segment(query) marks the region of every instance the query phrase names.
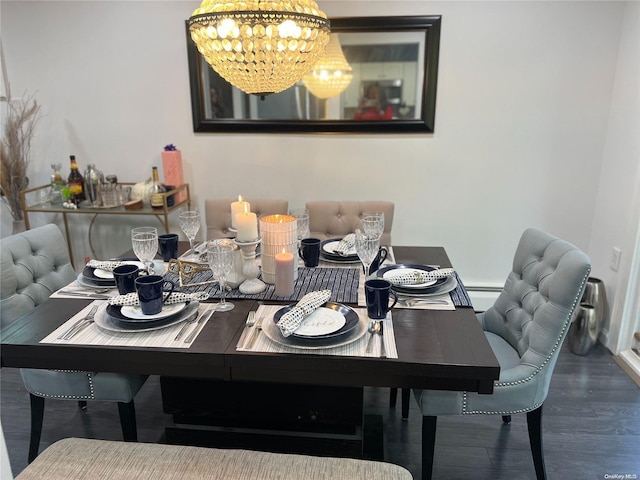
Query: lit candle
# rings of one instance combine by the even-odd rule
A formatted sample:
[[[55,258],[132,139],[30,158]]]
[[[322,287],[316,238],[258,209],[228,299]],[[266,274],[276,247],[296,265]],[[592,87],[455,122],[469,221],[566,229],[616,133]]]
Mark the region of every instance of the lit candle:
[[[294,257],[292,253],[287,253],[283,251],[275,256],[275,295],[286,297],[293,295],[294,291]]]
[[[249,212],[248,209],[236,215],[236,226],[237,230],[236,239],[241,242],[253,241],[258,238],[258,234],[257,217],[255,213]]]
[[[243,201],[241,195],[238,196],[238,202],[231,202],[231,226],[233,229],[237,229],[237,220],[236,218],[237,214],[245,212],[250,212],[250,206],[249,202]]]

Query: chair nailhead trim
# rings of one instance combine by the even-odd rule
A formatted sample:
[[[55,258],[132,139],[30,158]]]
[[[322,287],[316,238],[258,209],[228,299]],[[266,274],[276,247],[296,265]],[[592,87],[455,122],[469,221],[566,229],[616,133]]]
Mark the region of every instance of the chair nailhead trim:
[[[93,380],[93,373],[89,372],[83,372],[86,373],[90,391],[89,395],[52,395],[40,392],[33,392],[35,395],[46,398],[72,399],[81,400],[91,400],[95,399],[95,396]],[[83,373],[82,371],[72,370],[55,370],[53,371],[64,373]]]
[[[524,409],[520,409],[508,411],[479,411],[481,410],[473,411],[463,412],[464,415],[485,414],[494,415],[508,415],[512,414],[525,413],[536,409],[540,407],[544,402],[539,402],[530,408]]]
[[[581,298],[576,295],[574,299],[570,313],[565,320],[561,334],[559,337],[550,353],[536,370],[532,374],[525,378],[514,382],[496,382],[493,387],[495,388],[518,385],[531,381],[535,376],[543,370],[553,356],[555,352],[561,344],[561,339],[563,339],[566,331],[570,325],[573,313]],[[515,410],[511,412],[507,411],[503,412],[491,411],[467,411],[467,392],[463,391],[463,397],[462,414],[496,414],[507,415],[511,413],[524,413],[536,409],[543,403],[541,402],[530,409],[523,409]],[[584,286],[588,279],[591,269],[588,269],[581,283],[580,291],[582,291]]]

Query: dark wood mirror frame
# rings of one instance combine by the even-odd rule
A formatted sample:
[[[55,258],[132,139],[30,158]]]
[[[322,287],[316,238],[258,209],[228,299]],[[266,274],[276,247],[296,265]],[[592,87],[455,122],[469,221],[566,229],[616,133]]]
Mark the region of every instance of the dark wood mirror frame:
[[[190,37],[187,25],[187,44],[193,123],[194,132],[239,133],[268,133],[272,132],[295,133],[430,133],[434,131],[441,16],[400,16],[398,17],[344,17],[331,19],[331,31],[338,34],[361,33],[385,33],[393,37],[394,33],[405,32],[415,32],[424,33],[424,72],[422,72],[421,106],[419,118],[382,120],[328,119],[307,120],[289,119],[284,120],[270,119],[206,118],[204,107],[205,96],[203,66],[207,66]]]

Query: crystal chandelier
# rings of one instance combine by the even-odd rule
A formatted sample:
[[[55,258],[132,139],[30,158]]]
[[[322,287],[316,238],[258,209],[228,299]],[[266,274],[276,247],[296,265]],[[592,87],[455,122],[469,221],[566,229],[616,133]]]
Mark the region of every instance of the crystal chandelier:
[[[220,76],[244,92],[262,96],[283,91],[295,84],[320,58],[329,40],[330,24],[325,13],[320,10],[314,0],[291,0],[269,1],[265,0],[243,1],[203,0],[201,6],[195,10],[188,22],[191,37],[204,58]]]
[[[353,77],[352,68],[348,63],[343,53],[340,43],[339,38],[337,34],[331,34],[329,42],[322,57],[302,78],[303,82],[312,94],[321,99],[327,99],[335,96],[341,93],[348,87],[351,82]]]

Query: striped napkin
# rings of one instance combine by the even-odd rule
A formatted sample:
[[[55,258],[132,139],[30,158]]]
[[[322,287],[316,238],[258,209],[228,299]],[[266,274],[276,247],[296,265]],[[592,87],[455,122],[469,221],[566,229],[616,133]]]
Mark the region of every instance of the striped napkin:
[[[327,302],[331,295],[331,290],[323,290],[308,293],[289,311],[285,313],[277,324],[281,331],[284,337],[290,336],[300,325],[305,318]]]
[[[209,294],[203,291],[189,294],[174,291],[164,303],[168,305],[169,304],[184,303],[190,301],[203,301],[209,298]],[[139,306],[139,298],[137,292],[133,292],[122,295],[119,295],[109,298],[107,302],[111,305],[120,306]]]
[[[402,272],[402,269],[399,269],[384,278],[395,286],[412,285],[417,285],[433,281],[453,275],[454,271],[452,268],[446,268],[444,269],[438,269],[430,271],[414,270],[412,271]]]
[[[334,253],[338,255],[345,256],[349,256],[349,250],[353,248],[355,244],[355,234],[348,234],[340,240],[334,248]]]
[[[126,264],[122,261],[108,261],[90,260],[86,265],[87,267],[104,270],[109,271],[113,271],[116,267]]]

